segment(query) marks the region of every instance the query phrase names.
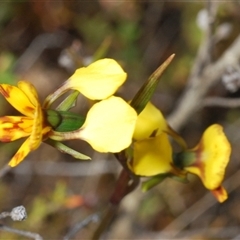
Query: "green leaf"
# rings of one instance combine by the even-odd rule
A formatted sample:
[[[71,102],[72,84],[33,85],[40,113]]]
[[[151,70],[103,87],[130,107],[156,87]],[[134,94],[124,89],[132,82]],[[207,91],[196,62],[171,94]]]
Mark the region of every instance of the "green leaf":
[[[154,187],[160,183],[166,178],[170,175],[168,174],[161,174],[157,175],[153,177],[152,177],[146,181],[142,183],[142,184],[141,188],[143,192],[145,192],[149,190]]]
[[[187,184],[185,183],[189,183],[189,181],[186,176],[187,175],[183,176],[171,175],[169,177],[179,182]]]
[[[78,152],[71,148],[67,146],[60,142],[49,139],[48,140],[44,141],[48,144],[52,146],[62,152],[68,154],[77,159],[84,160],[88,160],[92,159],[90,157]]]
[[[56,109],[56,110],[61,111],[67,111],[71,108],[75,106],[77,97],[78,97],[79,93],[78,91],[74,91],[61,102]]]
[[[155,91],[158,84],[160,80],[160,77],[172,60],[174,58],[175,54],[172,54],[158,69],[154,72],[140,89],[135,96],[131,102],[131,106],[135,109],[138,114],[142,111],[150,100],[152,96]]]

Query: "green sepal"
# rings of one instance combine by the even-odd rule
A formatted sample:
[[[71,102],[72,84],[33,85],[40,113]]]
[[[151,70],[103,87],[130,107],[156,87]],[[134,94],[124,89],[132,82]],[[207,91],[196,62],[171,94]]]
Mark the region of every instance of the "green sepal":
[[[71,112],[63,112],[61,111],[60,113],[62,117],[63,118],[61,123],[55,130],[59,132],[67,132],[74,131],[78,129],[83,125],[85,121],[85,117],[82,116]]]
[[[68,110],[76,105],[76,100],[79,94],[79,92],[77,91],[75,91],[70,94],[60,103],[56,109],[56,110],[61,111],[68,111]]]
[[[175,54],[172,54],[157,70],[153,73],[139,90],[131,102],[131,106],[135,109],[138,114],[140,114],[150,100],[152,96],[155,91],[158,84],[160,80],[160,77],[172,60],[174,58]]]
[[[62,118],[59,112],[58,112],[54,110],[48,109],[46,112],[46,119],[49,124],[50,124],[53,129],[57,128],[61,123],[62,119]]]
[[[183,169],[185,167],[192,165],[196,160],[196,153],[193,151],[181,151],[183,152],[175,153],[173,155],[173,161],[175,166],[181,169]]]
[[[64,153],[68,154],[77,159],[84,160],[91,160],[91,158],[90,157],[76,151],[60,142],[49,139],[48,140],[44,141],[48,144],[52,146],[58,150]]]
[[[160,183],[166,178],[170,175],[168,174],[161,174],[154,176],[147,180],[148,181],[143,182],[141,188],[143,192],[145,192],[149,190],[154,187]]]
[[[65,111],[57,111],[49,109],[46,112],[47,117],[46,118],[48,122],[53,128],[55,131],[60,132],[67,132],[74,131],[78,129],[83,125],[85,121],[85,117],[82,116],[71,112]]]
[[[185,184],[190,182],[188,181],[190,180],[188,180],[186,175],[184,176],[171,175],[168,177],[172,178],[172,179],[182,183],[186,183]]]

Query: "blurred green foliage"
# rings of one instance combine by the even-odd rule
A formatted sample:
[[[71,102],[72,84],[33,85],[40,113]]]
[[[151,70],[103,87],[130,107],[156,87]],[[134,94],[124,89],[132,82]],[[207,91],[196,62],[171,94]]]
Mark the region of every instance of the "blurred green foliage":
[[[15,85],[17,79],[13,71],[14,64],[16,60],[14,55],[10,52],[2,52],[0,55],[0,83],[3,83]]]

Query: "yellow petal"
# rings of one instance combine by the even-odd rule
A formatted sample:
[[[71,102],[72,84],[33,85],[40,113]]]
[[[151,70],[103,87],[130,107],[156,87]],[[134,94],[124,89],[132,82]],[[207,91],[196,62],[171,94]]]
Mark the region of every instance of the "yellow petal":
[[[0,92],[11,105],[21,113],[26,116],[31,117],[32,117],[34,113],[35,107],[31,102],[24,92],[20,89],[14,86],[6,84],[0,84]]]
[[[132,171],[136,174],[142,176],[153,176],[158,174],[171,172],[172,168],[172,149],[168,139],[167,134],[163,133],[155,137],[147,139],[140,141],[136,141],[134,144],[134,148],[133,161],[131,165],[132,167]]]
[[[43,129],[43,123],[44,125],[43,119],[43,115],[42,110],[39,104],[36,108],[35,114],[34,116],[32,130],[31,134],[29,138],[29,143],[31,151],[32,150],[36,150],[34,149],[38,148],[42,141]]]
[[[156,135],[160,134],[164,132],[168,133],[174,140],[178,142],[178,143],[183,149],[187,148],[186,144],[182,137],[169,126],[163,115],[160,110],[155,107],[151,102],[149,102],[141,113],[139,114],[133,137],[136,140],[142,140],[151,136],[152,135]]]
[[[88,98],[94,100],[99,100],[107,98],[115,93],[120,86],[125,82],[127,75],[116,61],[112,59],[101,59],[91,64],[87,67],[84,67],[77,70],[59,89],[52,94],[47,97],[44,103],[45,108],[49,107],[55,100],[69,89],[73,89],[78,91]]]
[[[199,144],[191,151],[196,151],[196,156],[197,158],[195,163],[191,166],[185,167],[185,170],[194,174],[198,175],[201,179],[206,188],[212,190],[217,189],[221,184],[223,180],[225,173],[225,169],[229,161],[230,156],[231,152],[231,148],[230,144],[223,131],[222,126],[218,125],[219,124],[214,124],[207,128],[203,135],[201,140]]]
[[[121,98],[112,96],[112,97],[95,104],[89,111],[87,115],[86,120],[82,128],[78,133],[78,137],[88,142],[96,151],[103,152],[119,152],[124,149],[128,147],[131,143],[134,129],[137,117],[137,114],[134,109]]]
[[[29,143],[29,138],[27,138],[27,140],[22,144],[20,148],[10,161],[9,164],[12,167],[14,167],[18,165],[29,153],[31,151]]]
[[[23,137],[29,136],[32,130],[33,123],[33,119],[28,117],[18,116],[6,116],[0,118],[0,141],[5,142],[13,141]]]
[[[18,84],[19,89],[21,89],[26,96],[27,96],[31,103],[35,106],[39,105],[39,100],[37,92],[34,86],[30,83],[26,81],[19,81]]]
[[[151,134],[155,131],[159,131],[159,133],[163,131],[167,131],[167,124],[165,119],[161,112],[151,103],[149,102],[144,109],[139,115],[137,121],[133,137],[136,140],[142,140],[151,136]]]
[[[224,202],[226,199],[227,201],[228,195],[224,187],[221,186],[216,189],[212,190],[212,192],[213,194],[220,203]]]
[[[78,69],[70,78],[68,84],[69,88],[77,90],[85,96],[90,99],[94,100],[98,100],[107,98],[115,93],[120,86],[125,82],[127,75],[116,61],[112,59],[103,59],[97,61],[93,63],[87,67]]]

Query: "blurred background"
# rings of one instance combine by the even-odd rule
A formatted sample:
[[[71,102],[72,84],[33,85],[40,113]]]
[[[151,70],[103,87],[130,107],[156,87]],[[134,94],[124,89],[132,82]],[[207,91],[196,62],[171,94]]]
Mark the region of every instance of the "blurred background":
[[[88,64],[98,57],[108,57],[116,59],[128,74],[128,80],[117,94],[129,101],[154,70],[172,53],[176,54],[175,58],[164,74],[152,99],[153,103],[167,116],[174,110],[186,86],[189,75],[203,38],[206,19],[205,10],[209,2],[201,1],[139,1],[135,0],[109,1],[102,0],[86,1],[52,1],[48,0],[34,1],[10,1],[0,1],[0,83],[16,84],[18,80],[26,80],[32,82],[37,89],[42,100],[68,78],[77,68]],[[178,239],[240,239],[240,218],[239,193],[240,177],[238,173],[239,163],[240,125],[240,112],[238,108],[206,107],[195,113],[183,123],[179,132],[186,140],[190,148],[194,147],[198,142],[204,130],[212,123],[222,123],[233,148],[230,164],[227,169],[225,186],[229,193],[229,199],[220,205],[203,186],[198,178],[190,177],[190,184],[184,184],[168,179],[144,195],[139,188],[124,199],[118,213],[105,236],[106,239],[170,239],[167,234],[174,233]],[[104,209],[113,190],[121,168],[113,155],[94,153],[88,144],[78,141],[73,141],[66,144],[92,157],[92,161],[87,162],[74,159],[43,143],[39,149],[29,155],[24,162],[1,177],[0,192],[0,212],[7,211],[18,205],[25,205],[29,217],[23,222],[14,222],[5,218],[2,223],[15,228],[39,233],[45,239],[61,239],[77,224],[90,215]],[[214,32],[222,26],[221,36],[215,41],[212,57],[216,61],[240,33],[240,1],[224,1],[219,3],[215,18]],[[25,139],[10,143],[0,143],[1,158],[0,165],[3,168]],[[221,81],[208,92],[208,96],[239,97],[240,92],[237,88],[231,91]],[[71,239],[89,239],[98,222],[92,222]],[[1,106],[0,115],[15,115],[16,111],[1,96],[0,101]],[[85,113],[89,107],[89,103],[81,96],[77,105],[73,110]],[[17,235],[0,231],[0,239],[27,239]]]

